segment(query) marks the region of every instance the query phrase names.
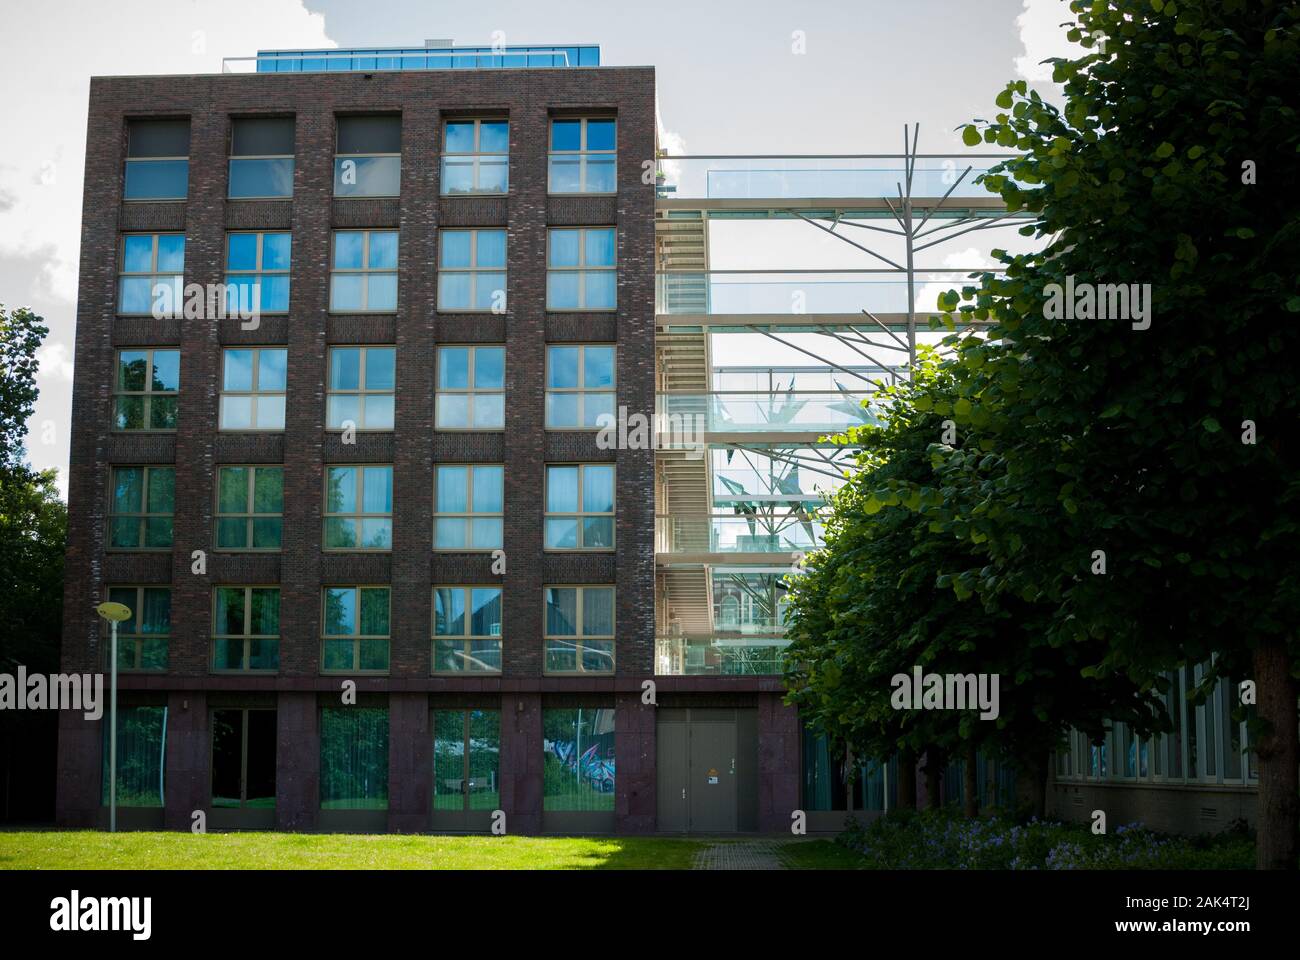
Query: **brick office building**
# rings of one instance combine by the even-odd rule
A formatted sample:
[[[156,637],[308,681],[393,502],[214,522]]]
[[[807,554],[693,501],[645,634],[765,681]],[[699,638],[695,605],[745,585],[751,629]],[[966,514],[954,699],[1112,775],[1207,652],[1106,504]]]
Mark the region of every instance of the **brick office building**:
[[[188,829],[200,809],[210,826],[314,830],[485,830],[498,810],[509,833],[784,829],[798,801],[798,726],[774,676],[656,675],[656,587],[654,450],[602,449],[592,428],[599,413],[656,409],[656,185],[644,174],[656,155],[654,69],[600,66],[597,48],[446,48],[258,55],[256,72],[198,76],[94,78],[90,89],[72,434],[63,669],[105,670],[109,635],[93,607],[110,598],[134,610],[119,634],[118,808],[122,825]],[[66,827],[107,822],[106,724],[64,712],[61,716],[57,818]],[[164,293],[181,301],[189,283],[259,290],[258,319],[160,310]],[[642,702],[646,679],[657,680],[657,705]]]

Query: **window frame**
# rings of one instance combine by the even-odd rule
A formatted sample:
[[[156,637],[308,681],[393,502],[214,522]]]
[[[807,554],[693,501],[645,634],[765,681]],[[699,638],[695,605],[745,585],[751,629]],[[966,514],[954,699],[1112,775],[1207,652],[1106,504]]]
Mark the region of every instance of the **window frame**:
[[[363,314],[392,315],[397,314],[401,303],[400,284],[398,280],[400,257],[400,230],[395,228],[332,229],[330,241],[330,260],[328,302],[327,313],[344,315]],[[360,276],[362,280],[362,306],[354,309],[336,308],[335,302],[334,277],[339,276]],[[396,239],[396,261],[392,268],[369,268],[371,239],[376,234],[392,234]],[[362,235],[361,267],[337,267],[337,241],[339,234],[357,233]],[[376,275],[392,275],[394,279],[395,298],[393,308],[370,308],[370,278]]]
[[[238,705],[218,705],[209,705],[208,715],[209,727],[208,805],[212,809],[232,810],[275,809],[275,804],[268,808],[263,806],[250,806],[248,795],[248,777],[250,714],[259,712],[277,715],[278,706]],[[216,758],[215,715],[220,712],[237,712],[241,714],[240,773],[240,796],[238,806],[216,804],[215,786]],[[278,736],[273,743],[277,756],[277,792],[278,788]]]
[[[115,591],[134,591],[134,600],[127,605],[132,613],[132,622],[138,628],[136,633],[126,633],[119,629],[117,636],[119,661],[124,642],[133,644],[132,666],[124,666],[119,662],[117,669],[119,673],[135,673],[150,674],[167,673],[170,663],[171,613],[171,597],[172,589],[170,584],[105,584],[103,597],[110,602]],[[138,629],[143,623],[142,612],[145,608],[143,600],[145,592],[150,590],[163,591],[168,595],[168,613],[167,630],[163,633],[146,633]],[[141,667],[143,656],[142,647],[145,642],[161,640],[164,648],[163,665],[159,667]],[[111,635],[104,638],[104,661],[110,670],[112,665]],[[105,626],[105,634],[111,634]]]
[[[159,121],[163,122],[184,120],[189,128],[187,135],[192,153],[193,146],[193,130],[191,117],[161,116],[157,117],[128,117],[125,121],[125,154],[122,168],[121,193],[123,203],[183,203],[188,200],[189,168],[188,169],[189,154],[184,155],[132,156],[130,143],[132,123],[141,122]],[[165,197],[127,197],[128,170],[131,164],[145,164],[161,162],[173,163],[184,161],[186,169],[186,191],[184,195]]]
[[[162,230],[158,231],[122,231],[118,248],[116,287],[114,302],[115,317],[163,319],[181,319],[183,314],[185,280],[186,234],[183,230]],[[123,280],[148,278],[150,282],[150,309],[144,312],[123,310]],[[151,249],[150,269],[146,271],[127,271],[126,266],[127,240],[133,237],[151,237]],[[179,273],[160,271],[158,267],[160,240],[161,236],[179,236],[181,240],[181,269]],[[153,291],[165,281],[173,287],[173,301],[171,313],[155,316],[156,297]]]
[[[212,589],[211,630],[208,663],[208,673],[215,675],[275,675],[279,673],[281,634],[272,635],[252,633],[252,599],[254,590],[272,590],[276,592],[277,625],[281,623],[280,613],[283,591],[280,583],[264,583],[260,584],[215,584]],[[241,634],[218,633],[216,628],[219,597],[222,590],[243,590],[243,617],[245,632]],[[230,669],[216,667],[217,644],[219,640],[235,640],[242,641],[241,667]],[[253,640],[274,641],[276,667],[272,669],[248,667],[251,657],[251,644]]]
[[[172,553],[175,545],[174,519],[175,515],[175,464],[111,464],[108,488],[108,503],[105,550],[113,552],[137,552]],[[143,470],[141,510],[121,513],[115,511],[116,474],[120,470]],[[173,510],[169,513],[151,513],[147,510],[153,473],[160,470],[173,472]],[[138,546],[116,546],[112,544],[114,521],[120,519],[133,518],[137,521]],[[166,546],[150,546],[144,544],[147,539],[147,524],[150,519],[165,519],[171,524],[171,543]]]
[[[258,315],[269,316],[288,316],[292,305],[292,232],[288,230],[230,230],[226,231],[225,257],[223,278],[228,290],[234,279],[252,278],[258,292],[257,302],[253,306]],[[251,270],[233,270],[230,266],[230,238],[236,235],[252,235],[257,237],[256,250],[256,267]],[[289,265],[281,269],[268,269],[264,268],[264,239],[270,235],[281,235],[289,237]],[[267,309],[263,304],[262,277],[284,277],[286,284],[286,303],[284,309]],[[242,310],[242,296],[233,306]],[[234,312],[228,301],[226,305],[227,314]]]
[[[386,675],[391,671],[392,607],[392,589],[390,584],[358,583],[349,584],[327,583],[321,586],[319,670],[322,675],[363,674],[368,675]],[[352,590],[354,595],[355,620],[353,624],[354,632],[347,634],[326,634],[325,629],[327,624],[326,609],[327,596],[329,590]],[[389,633],[382,635],[361,633],[362,606],[361,591],[383,589],[387,594]],[[331,641],[350,640],[352,645],[352,665],[346,668],[330,668],[326,666],[326,642]],[[361,644],[363,640],[385,640],[385,667],[381,669],[364,669],[360,668],[361,656]]]
[[[395,476],[394,465],[385,463],[328,463],[323,466],[322,479],[323,489],[321,550],[325,553],[357,553],[380,554],[392,552],[394,486]],[[356,522],[359,543],[364,519],[388,519],[388,546],[384,547],[334,547],[328,546],[329,520],[351,519]],[[330,475],[333,470],[356,470],[355,497],[358,509],[354,512],[333,512],[329,510],[329,487]],[[361,510],[365,495],[365,471],[369,469],[386,469],[388,473],[388,486],[390,509],[385,513],[374,513]]]
[[[218,432],[233,434],[255,434],[284,433],[287,421],[287,397],[288,347],[284,345],[267,345],[261,346],[236,344],[221,346],[221,384],[218,395]],[[225,385],[226,369],[226,355],[234,352],[249,352],[253,353],[252,372],[252,384],[248,390],[228,390]],[[259,390],[262,351],[278,351],[284,354],[285,359],[286,381],[283,389]],[[252,398],[251,410],[253,425],[245,427],[229,427],[224,425],[224,400],[226,396]],[[258,400],[263,397],[284,397],[285,422],[277,427],[257,427]]]
[[[544,380],[544,429],[550,431],[583,432],[595,433],[604,429],[598,425],[585,427],[586,398],[593,394],[608,394],[614,401],[614,416],[617,417],[618,353],[617,343],[547,343],[545,347]],[[611,350],[613,355],[613,381],[609,388],[588,389],[585,384],[586,366],[585,362],[586,352],[589,347]],[[550,387],[552,364],[551,358],[553,350],[578,348],[578,368],[580,385],[576,387]],[[554,425],[550,423],[550,404],[545,402],[551,394],[564,395],[576,395],[578,399],[578,424],[573,426],[565,425]]]
[[[619,235],[617,225],[594,225],[590,226],[548,226],[546,245],[546,299],[545,308],[546,312],[565,313],[583,312],[588,313],[609,313],[618,311],[618,245]],[[610,272],[614,277],[614,302],[608,306],[590,306],[586,305],[586,274]],[[613,247],[614,255],[612,264],[592,266],[586,263],[586,236],[589,231],[610,231],[613,236]],[[551,302],[550,278],[553,273],[559,274],[572,273],[578,276],[578,304],[573,306],[557,306]],[[578,234],[578,263],[574,265],[557,265],[552,263],[552,235],[560,232],[574,232]]]
[[[547,194],[553,196],[616,196],[618,192],[618,175],[617,164],[619,124],[617,114],[593,114],[578,116],[551,115],[547,119]],[[589,157],[609,157],[613,159],[614,179],[614,189],[609,191],[587,190]],[[578,158],[579,168],[579,189],[575,191],[558,191],[553,188],[553,165],[558,158]],[[588,124],[593,121],[614,123],[614,145],[612,149],[593,150],[588,148]],[[554,145],[555,122],[580,122],[579,150],[557,150]]]
[[[180,378],[180,347],[141,346],[118,348],[114,351],[115,372],[112,392],[113,400],[111,420],[113,433],[135,434],[139,433],[176,434],[177,427],[156,428],[151,426],[136,428],[118,426],[118,398],[141,398],[142,408],[142,421],[146,424],[152,423],[153,398],[173,398],[179,401],[180,387],[175,390],[152,390],[156,354],[162,352],[176,353],[177,359],[177,369],[178,383]],[[123,368],[122,355],[131,352],[144,352],[146,361],[145,389],[141,391],[126,390],[121,386]],[[175,416],[179,421],[179,405]]]
[[[223,553],[281,553],[283,549],[283,537],[284,465],[275,463],[254,464],[220,464],[215,469],[213,520],[213,551]],[[279,470],[281,477],[281,511],[276,514],[253,512],[258,471]],[[223,471],[241,469],[249,471],[245,494],[245,511],[233,513],[221,512],[221,480]],[[257,519],[279,518],[281,522],[280,544],[275,547],[257,547],[252,545],[254,540],[254,524]],[[221,546],[218,533],[221,520],[243,519],[245,523],[245,547]]]
[[[401,195],[402,167],[401,162],[402,154],[400,149],[403,138],[403,118],[402,114],[380,113],[371,114],[360,113],[356,114],[336,114],[334,118],[333,156],[331,194],[331,199],[352,200],[398,199]],[[340,161],[374,158],[396,158],[398,163],[397,192],[389,194],[338,194]],[[376,151],[364,153],[344,153],[339,150],[340,121],[348,119],[378,119],[380,118],[396,120],[399,140],[399,150],[395,152]]]
[[[437,313],[459,314],[481,314],[504,315],[508,310],[508,294],[509,232],[506,227],[449,227],[438,229],[437,303],[436,307]],[[480,233],[500,233],[503,237],[505,255],[501,266],[478,266],[478,239]],[[499,274],[503,279],[501,290],[505,295],[502,310],[474,306],[478,299],[480,276]],[[470,265],[466,267],[446,267],[443,262],[446,250],[444,238],[449,234],[469,234]],[[467,276],[470,283],[469,306],[444,305],[442,280],[444,276]]]
[[[439,194],[443,197],[504,197],[510,193],[510,152],[509,148],[510,126],[510,117],[476,116],[472,117],[444,117],[442,128],[442,147],[439,172]],[[506,181],[505,189],[500,191],[480,189],[480,170],[483,158],[504,158]],[[449,159],[464,161],[472,159],[472,189],[464,192],[448,192],[447,164]],[[447,149],[447,126],[454,123],[472,123],[474,131],[474,150],[470,152],[454,152]],[[485,151],[481,149],[481,127],[483,123],[506,123],[507,148],[505,152]]]
[[[568,554],[579,553],[615,553],[618,544],[617,529],[617,464],[613,461],[549,462],[544,464],[543,511],[543,552]],[[609,468],[613,473],[613,503],[609,512],[588,512],[582,510],[586,471],[588,467]],[[549,511],[549,492],[552,468],[562,469],[578,467],[577,503],[578,513]],[[548,519],[576,518],[579,547],[559,547],[548,545],[546,532]],[[611,520],[612,543],[608,546],[590,547],[582,545],[584,538],[583,520],[587,518],[606,518]]]
[[[500,584],[475,583],[471,584],[433,584],[431,595],[431,675],[448,676],[499,676],[503,672],[502,667],[492,670],[439,670],[436,665],[438,659],[436,653],[437,644],[460,641],[460,648],[457,652],[467,662],[473,661],[472,642],[477,641],[495,641],[497,645],[497,659],[504,660],[505,618],[504,591]],[[490,590],[495,591],[500,609],[500,632],[495,635],[479,635],[472,632],[472,593],[476,590]],[[461,634],[437,634],[437,595],[440,590],[455,590],[463,594],[465,632]]]
[[[474,553],[487,554],[504,548],[505,463],[443,463],[434,463],[433,488],[433,552],[444,554]],[[472,543],[472,528],[469,524],[476,519],[498,518],[501,522],[502,536],[500,545],[493,547],[479,547],[467,546],[450,548],[438,546],[437,528],[439,519],[465,521],[466,544]],[[474,471],[481,466],[500,470],[502,512],[473,512]],[[439,470],[466,468],[466,485],[465,498],[467,510],[463,512],[440,512],[438,508]]]
[[[357,397],[360,422],[354,422],[355,431],[359,433],[391,433],[395,431],[396,421],[395,396],[396,392],[396,356],[397,348],[395,344],[330,344],[326,351],[326,432],[341,433],[347,429],[342,426],[331,426],[331,400],[334,396]],[[366,383],[367,369],[367,359],[371,350],[390,350],[393,355],[394,382],[392,388],[380,390],[367,389]],[[333,358],[334,352],[344,350],[358,350],[358,385],[356,390],[335,388],[331,382],[334,369]],[[392,424],[386,427],[370,427],[365,424],[365,398],[374,396],[387,396],[392,398],[393,409]]]
[[[483,344],[448,344],[436,344],[435,359],[435,389],[434,430],[442,432],[503,432],[505,424],[504,409],[506,349],[504,345],[487,343]],[[478,388],[476,384],[476,359],[479,349],[500,351],[502,358],[503,382],[500,388]],[[467,349],[467,378],[470,384],[465,388],[443,388],[441,384],[445,351]],[[500,395],[502,399],[502,417],[500,426],[477,426],[474,422],[474,399],[480,395]],[[440,423],[441,399],[444,395],[467,397],[468,426],[445,426]]]
[[[613,584],[563,584],[545,583],[542,588],[542,606],[543,676],[612,676],[617,670],[617,586]],[[610,590],[611,621],[615,626],[615,633],[610,635],[588,634],[584,632],[584,596],[587,589]],[[549,633],[547,595],[550,590],[575,590],[575,633],[571,635]],[[548,656],[548,644],[553,640],[574,642],[576,669],[571,671],[551,670],[547,664]],[[588,640],[610,643],[609,655],[612,662],[608,670],[595,671],[583,669],[582,664]],[[602,656],[606,651],[600,650]]]

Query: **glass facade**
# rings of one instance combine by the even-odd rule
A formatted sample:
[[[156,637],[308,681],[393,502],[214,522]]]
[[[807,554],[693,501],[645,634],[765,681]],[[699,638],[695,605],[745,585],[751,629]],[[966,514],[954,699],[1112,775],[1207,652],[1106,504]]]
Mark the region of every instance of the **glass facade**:
[[[434,746],[433,751],[433,810],[447,812],[492,811],[500,808],[500,772],[501,716],[498,710],[459,709],[433,711]]]
[[[276,797],[276,769],[277,715],[275,709],[257,708],[224,708],[211,711],[212,760],[211,765],[211,802],[214,807],[263,809],[274,808]]]
[[[164,805],[165,787],[165,752],[168,709],[164,706],[119,706],[117,720],[117,743],[116,798],[118,807],[137,808],[160,808]],[[102,780],[101,799],[104,806],[110,805],[110,765],[109,723],[103,723]]]
[[[363,48],[291,51],[271,50],[259,51],[256,58],[256,72],[379,71],[394,70],[496,69],[600,66],[600,49],[598,45],[487,45],[483,46],[451,46],[400,48]]]
[[[389,719],[387,707],[349,706],[322,708],[320,714],[320,804],[322,809],[339,810],[383,810],[388,808]]]
[[[543,811],[614,811],[615,779],[615,710],[600,708],[576,708],[572,709],[544,709],[542,713],[543,735]]]

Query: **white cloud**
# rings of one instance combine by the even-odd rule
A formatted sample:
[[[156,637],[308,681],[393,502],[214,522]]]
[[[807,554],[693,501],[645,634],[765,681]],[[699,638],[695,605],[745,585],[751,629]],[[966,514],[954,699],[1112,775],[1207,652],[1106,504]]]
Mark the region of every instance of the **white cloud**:
[[[1024,0],[1024,8],[1015,21],[1020,40],[1026,51],[1025,55],[1015,58],[1015,68],[1020,77],[1032,82],[1052,82],[1052,65],[1040,63],[1050,57],[1077,57],[1084,49],[1066,40],[1066,31],[1061,24],[1074,19],[1065,0]]]
[[[47,341],[37,352],[36,358],[38,363],[38,378],[45,379],[59,379],[69,382],[73,381],[73,364],[72,353],[66,343]]]

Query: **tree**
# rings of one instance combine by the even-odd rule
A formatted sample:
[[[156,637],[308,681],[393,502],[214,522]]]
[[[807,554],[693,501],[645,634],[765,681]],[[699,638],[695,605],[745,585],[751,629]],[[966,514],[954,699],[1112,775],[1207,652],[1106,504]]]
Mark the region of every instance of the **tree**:
[[[21,465],[24,454],[23,439],[27,432],[26,421],[30,416],[39,392],[35,380],[39,364],[35,354],[48,331],[42,319],[27,308],[19,308],[9,313],[0,302],[0,466]]]
[[[35,472],[23,463],[23,438],[38,392],[34,382],[37,369],[36,352],[47,330],[40,318],[25,308],[8,313],[0,305],[0,585],[0,621],[6,626],[0,633],[0,672],[12,673],[20,663],[31,673],[55,673],[58,667],[67,513],[57,491],[55,471]],[[13,810],[10,803],[15,769],[29,771],[32,764],[47,763],[49,776],[47,803],[52,800],[54,734],[53,715],[8,710],[0,715],[0,739],[4,744],[4,783],[0,814],[29,817],[47,811]],[[23,763],[15,762],[21,751]],[[29,792],[40,795],[39,787]]]
[[[1059,110],[1018,81],[998,95],[999,115],[965,128],[966,143],[995,143],[1022,152],[984,178],[1011,207],[1036,212],[1043,250],[1018,256],[999,254],[1006,276],[985,275],[942,306],[995,324],[984,341],[965,341],[952,369],[963,412],[953,414],[959,426],[981,420],[993,441],[990,462],[953,450],[938,468],[943,482],[973,495],[937,521],[948,531],[978,536],[978,558],[951,578],[989,601],[1011,595],[1054,606],[1046,631],[1057,645],[1105,642],[1094,672],[1159,687],[1162,670],[1211,660],[1216,677],[1251,676],[1258,688],[1259,867],[1295,867],[1298,800],[1295,624],[1300,617],[1300,396],[1294,377],[1300,344],[1300,212],[1292,185],[1299,180],[1300,6],[1275,0],[1074,0],[1072,36],[1091,50],[1077,59],[1053,61],[1066,101]]]
[[[1072,726],[1099,736],[1107,720],[1122,720],[1150,731],[1163,720],[1152,696],[1123,675],[1091,676],[1084,671],[1105,653],[1100,640],[1051,644],[1043,628],[1054,608],[1005,593],[978,597],[952,574],[976,563],[978,536],[934,518],[937,509],[959,516],[963,490],[941,485],[937,470],[958,449],[980,460],[988,440],[972,428],[954,446],[944,438],[955,408],[962,408],[949,367],[925,352],[911,370],[911,383],[883,389],[875,398],[880,423],[853,428],[843,441],[861,447],[856,471],[830,501],[824,549],[808,557],[805,575],[791,579],[787,661],[788,697],[813,724],[860,756],[927,755],[928,787],[933,803],[937,768],[944,756],[970,756],[973,746],[1012,760],[1021,772],[1036,815],[1044,814],[1048,756]],[[917,665],[927,673],[997,676],[1000,695],[996,720],[980,720],[977,710],[900,709],[894,698],[894,676],[910,676]]]

